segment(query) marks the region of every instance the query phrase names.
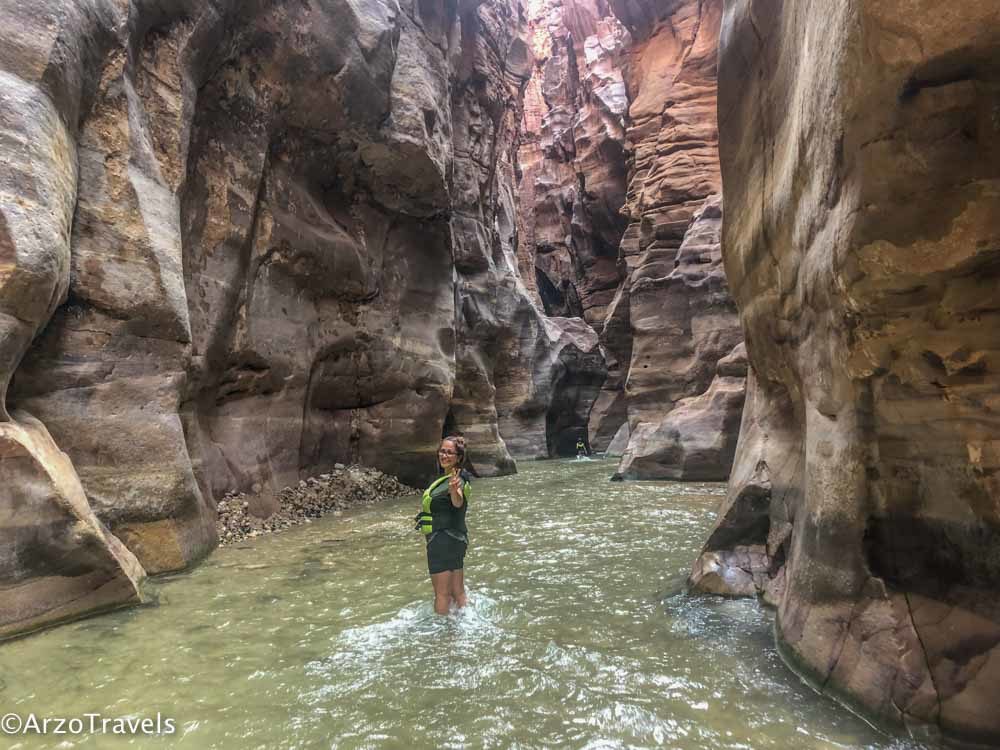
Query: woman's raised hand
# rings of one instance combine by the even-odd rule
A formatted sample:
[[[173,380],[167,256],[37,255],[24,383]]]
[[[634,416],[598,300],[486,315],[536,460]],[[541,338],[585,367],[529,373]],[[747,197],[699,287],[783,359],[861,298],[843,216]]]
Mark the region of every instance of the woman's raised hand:
[[[453,471],[451,478],[449,480],[449,490],[452,503],[455,507],[460,507],[464,501],[464,494],[462,491],[462,479],[458,468],[456,467]]]

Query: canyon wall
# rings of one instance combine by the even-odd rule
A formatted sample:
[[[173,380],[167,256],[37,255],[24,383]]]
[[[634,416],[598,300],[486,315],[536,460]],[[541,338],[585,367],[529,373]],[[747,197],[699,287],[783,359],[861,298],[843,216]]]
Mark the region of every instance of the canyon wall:
[[[533,0],[526,4],[534,69],[524,93],[523,124],[517,155],[519,211],[518,216],[520,273],[548,314],[581,317],[597,332],[602,329],[608,308],[623,280],[626,268],[618,261],[619,247],[628,220],[621,214],[627,191],[627,157],[625,141],[628,100],[623,73],[632,38],[603,2],[588,0]],[[626,340],[613,336],[612,346],[601,339],[608,375],[592,413],[590,430],[579,436],[594,449],[602,449],[626,416],[623,387],[628,358]],[[575,453],[574,444],[567,446],[567,453]]]
[[[1000,5],[974,1],[945,6],[933,2],[727,0],[720,53],[719,98],[721,158],[726,200],[723,247],[730,288],[740,308],[752,374],[727,501],[691,577],[696,588],[726,594],[761,594],[777,607],[776,636],[785,658],[824,691],[846,700],[877,720],[907,726],[912,733],[992,745],[1000,742],[996,697],[1000,686],[1000,295]]]
[[[742,341],[738,318],[722,271],[719,231],[721,211],[716,114],[716,52],[722,0],[678,2],[665,5],[593,0],[534,0],[527,5],[536,68],[525,92],[523,132],[519,152],[521,210],[519,259],[525,280],[535,279],[535,292],[550,314],[581,316],[599,332],[609,374],[590,416],[589,437],[593,450],[605,450],[617,432],[630,435],[616,478],[726,479],[732,460],[745,387],[738,363],[716,379],[720,360],[729,357]]]
[[[181,569],[213,549],[215,498],[227,490],[282,486],[341,462],[361,461],[418,484],[432,475],[441,430],[461,430],[471,438],[473,466],[483,475],[514,470],[502,429],[520,441],[529,431],[545,448],[581,434],[605,375],[596,333],[575,321],[541,315],[517,273],[512,152],[520,122],[520,98],[532,67],[518,3],[437,0],[337,2],[41,0],[6,4],[0,10],[0,69],[6,93],[0,111],[0,438],[4,486],[0,493],[0,636],[138,599],[142,574]]]

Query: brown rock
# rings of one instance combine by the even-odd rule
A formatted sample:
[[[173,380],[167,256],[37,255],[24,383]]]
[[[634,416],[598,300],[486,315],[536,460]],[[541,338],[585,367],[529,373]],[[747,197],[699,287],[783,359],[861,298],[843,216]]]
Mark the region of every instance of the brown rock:
[[[663,420],[656,423],[640,422],[632,432],[615,477],[626,479],[661,478],[692,481],[717,481],[728,478],[736,447],[745,389],[745,378],[717,376],[706,391],[698,396],[679,400]]]
[[[631,220],[621,242],[621,258],[631,271],[621,298],[628,306],[628,317],[618,313],[623,323],[606,323],[602,338],[606,348],[619,350],[624,363],[624,396],[631,432],[630,445],[617,472],[622,478],[727,479],[742,402],[742,381],[738,378],[715,381],[717,365],[743,338],[722,267],[720,245],[721,206],[715,121],[715,56],[722,3],[678,3],[666,17],[656,19],[642,3],[619,3],[614,6],[638,40],[627,73],[631,96],[627,145],[634,154],[625,211]],[[627,347],[619,343],[624,327],[629,340]]]
[[[629,318],[632,334],[632,359],[626,384],[626,391],[631,437],[616,476],[629,479],[681,479],[711,481],[727,480],[733,458],[744,397],[746,361],[736,309],[728,291],[722,265],[720,238],[722,215],[720,197],[710,196],[695,216],[678,251],[650,248],[645,253],[629,281]]]
[[[135,557],[115,538],[93,514],[68,457],[58,449],[40,422],[24,412],[13,412],[13,420],[0,423],[0,458],[4,467],[4,480],[0,485],[0,631],[0,639],[92,613],[141,601],[140,587],[145,574]]]
[[[811,679],[880,720],[904,724],[913,732],[984,744],[1000,743],[995,697],[1000,686],[1000,592],[998,483],[995,355],[998,350],[996,294],[1000,204],[994,185],[1000,176],[1000,131],[993,113],[1000,105],[1000,10],[992,3],[966,2],[945,12],[931,2],[785,3],[734,0],[728,3],[720,62],[721,155],[726,194],[725,251],[730,287],[740,307],[751,369],[746,408],[727,501],[692,577],[696,586],[705,578],[706,560],[726,562],[735,548],[764,545],[769,560],[766,579],[755,583],[777,606],[776,630],[784,656]]]
[[[615,17],[602,11],[602,4],[588,0],[534,0],[528,3],[528,23],[533,42],[534,70],[524,94],[524,120],[517,158],[519,169],[519,260],[523,276],[551,316],[582,317],[595,326],[601,323],[622,276],[617,264],[618,246],[625,223],[619,212],[625,200],[625,116],[628,102],[621,64],[631,39]]]
[[[502,351],[497,377],[498,389],[496,400],[500,429],[513,456],[529,458],[544,458],[575,455],[576,440],[582,439],[586,442],[588,417],[606,376],[606,370],[595,332],[580,319],[547,318],[533,311],[521,328],[523,335],[520,339],[510,339]]]
[[[606,457],[621,457],[627,449],[630,436],[628,422],[624,422],[617,431],[605,450]]]
[[[582,432],[605,370],[594,335],[573,323],[543,320],[518,274],[513,158],[522,119],[518,101],[531,69],[523,12],[504,0],[467,4],[243,2],[124,4],[98,0],[7,4],[0,12],[0,70],[7,98],[0,116],[0,261],[0,419],[10,403],[39,417],[74,464],[92,509],[153,573],[184,568],[216,544],[215,502],[230,492],[258,486],[263,495],[339,464],[365,461],[419,484],[431,474],[442,429],[465,431],[480,474],[515,470],[499,425],[528,426],[548,452]],[[613,101],[615,72],[595,64],[605,100]],[[266,515],[273,503],[261,503],[250,514]]]
[[[679,400],[707,392],[717,363],[741,340],[735,308],[726,291],[719,250],[720,188],[715,121],[715,54],[722,2],[682,2],[663,7],[650,3],[592,3],[587,0],[539,0],[528,5],[536,68],[525,92],[525,123],[517,160],[520,167],[519,264],[550,315],[583,317],[598,331],[609,374],[589,416],[588,433],[593,450],[604,451],[625,419],[647,436]],[[628,475],[651,478],[685,473],[678,466],[659,470],[640,461]],[[712,478],[725,478],[729,469],[718,463]],[[736,416],[722,422],[731,426],[738,422],[739,399],[734,400]],[[724,452],[732,453],[732,435]]]

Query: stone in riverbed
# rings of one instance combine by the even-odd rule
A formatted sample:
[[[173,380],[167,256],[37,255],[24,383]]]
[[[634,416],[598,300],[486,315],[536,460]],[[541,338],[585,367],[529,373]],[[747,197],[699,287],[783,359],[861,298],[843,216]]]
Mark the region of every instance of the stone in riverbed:
[[[401,484],[395,477],[382,474],[374,469],[352,465],[342,472],[310,478],[274,493],[265,489],[263,498],[245,494],[227,495],[218,505],[218,532],[222,544],[228,544],[245,538],[282,530],[319,518],[328,513],[339,516],[344,508],[369,504],[392,497],[415,494],[419,491]]]
[[[608,445],[606,452],[606,456],[611,457],[621,457],[627,448],[630,436],[628,423],[624,422],[614,434],[614,436]]]
[[[91,510],[69,458],[58,449],[41,423],[26,413],[14,411],[12,421],[0,423],[0,453],[5,471],[0,487],[0,639],[95,612],[141,601],[140,589],[145,573],[133,554],[103,526]]]

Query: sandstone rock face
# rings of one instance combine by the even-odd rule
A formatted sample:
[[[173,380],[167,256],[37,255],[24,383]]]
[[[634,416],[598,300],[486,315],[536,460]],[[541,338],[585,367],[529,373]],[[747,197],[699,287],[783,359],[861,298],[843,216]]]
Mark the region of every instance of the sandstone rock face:
[[[639,3],[596,4],[583,0],[540,0],[528,4],[536,66],[525,93],[525,122],[519,154],[521,211],[519,259],[525,278],[535,277],[538,295],[550,314],[581,316],[599,331],[609,374],[590,414],[588,430],[593,449],[603,451],[626,420],[638,441],[631,455],[660,458],[625,462],[618,473],[629,478],[727,478],[735,435],[714,432],[738,424],[741,401],[738,393],[705,399],[699,419],[683,418],[668,426],[662,422],[681,400],[707,393],[718,363],[741,340],[735,308],[726,290],[718,238],[721,215],[715,117],[715,54],[722,2],[683,2],[664,7]],[[681,453],[668,447],[669,435],[705,443],[702,449]],[[719,458],[707,459],[708,444],[719,444]],[[694,455],[706,457],[700,468]]]
[[[621,256],[630,271],[619,316],[628,322],[607,321],[602,339],[611,347],[617,329],[626,328],[630,339],[624,389],[631,437],[615,476],[636,479],[724,480],[728,477],[742,405],[743,382],[739,373],[717,377],[718,362],[729,355],[742,340],[735,306],[728,292],[720,253],[721,205],[716,119],[716,54],[722,2],[676,4],[669,15],[657,20],[642,3],[620,3],[616,8],[625,24],[643,40],[635,47],[627,78],[630,92],[628,143],[634,153],[625,212],[631,219],[621,242]]]
[[[338,461],[373,465],[417,485],[431,474],[442,428],[468,434],[474,465],[482,475],[514,470],[500,425],[530,425],[548,451],[582,433],[605,371],[595,334],[572,321],[544,319],[518,275],[513,153],[521,120],[520,101],[531,67],[524,17],[518,3],[371,0],[335,2],[42,0],[7,4],[0,11],[0,66],[5,96],[0,113],[0,419],[15,431],[29,423],[8,416],[8,403],[41,422],[71,461],[94,512],[152,573],[183,568],[216,544],[215,498],[259,484],[273,490],[329,469]]]
[[[729,476],[735,453],[745,394],[747,365],[744,346],[740,343],[730,355],[719,360],[716,373],[707,390],[698,395],[677,400],[665,418],[651,422],[639,422],[630,436],[614,478],[661,478],[692,481],[716,481]]]
[[[621,478],[650,479],[726,480],[732,463],[743,404],[746,365],[737,311],[728,291],[722,265],[720,238],[722,215],[719,195],[709,196],[694,217],[678,251],[650,245],[629,280],[629,317],[632,333],[632,354],[626,389],[631,437],[616,474]]]
[[[628,422],[624,422],[621,426],[608,445],[605,451],[605,455],[609,457],[621,457],[627,448],[630,436]]]
[[[531,71],[532,57],[520,34],[524,21],[507,3],[497,2],[489,15],[481,5],[482,33],[475,37],[475,49],[459,69],[463,77],[453,100],[455,147],[452,230],[456,247],[457,293],[456,301],[457,365],[453,397],[447,414],[445,432],[458,427],[467,437],[476,469],[483,476],[512,470],[514,457],[537,458],[568,454],[579,435],[585,435],[589,412],[607,373],[595,333],[578,320],[546,317],[522,277],[519,264],[515,155],[522,119],[523,90]],[[498,56],[496,39],[508,39],[506,55]]]
[[[517,156],[520,173],[520,247],[523,275],[532,285],[550,315],[584,317],[592,326],[601,323],[622,276],[617,266],[618,247],[625,223],[619,212],[625,200],[626,184],[624,140],[628,101],[622,72],[623,58],[632,40],[614,16],[602,11],[603,3],[589,0],[532,0],[528,6],[535,69],[524,95],[524,122]]]
[[[628,168],[625,144],[628,103],[624,73],[631,36],[602,2],[591,0],[531,0],[527,5],[535,67],[524,94],[524,121],[517,155],[518,173],[518,257],[522,275],[549,315],[582,317],[599,332],[624,277],[624,267],[618,260],[620,242],[627,223],[621,212],[626,197]],[[615,339],[610,346],[602,340],[609,375],[591,413],[590,444],[601,451],[626,418],[622,362],[628,359],[618,351],[628,343]]]
[[[0,459],[5,469],[0,489],[0,639],[87,614],[141,601],[140,588],[144,573],[136,558],[95,517],[68,457],[58,450],[42,424],[24,412],[13,412],[14,419],[0,424]]]
[[[541,458],[576,455],[576,440],[587,440],[587,420],[607,374],[596,333],[581,320],[549,318],[535,314],[523,317],[520,337],[508,337],[501,350],[498,367],[496,400],[501,431],[513,455],[529,458]]]
[[[760,592],[777,606],[776,632],[785,657],[825,690],[850,700],[877,719],[970,742],[1000,743],[996,696],[1000,686],[1000,471],[997,358],[1000,346],[997,292],[1000,244],[1000,8],[994,3],[970,2],[948,8],[929,2],[768,2],[729,0],[726,6],[719,74],[721,153],[726,199],[724,245],[729,283],[741,311],[751,374],[729,497],[691,577],[696,586],[724,593]]]
[[[0,144],[5,156],[0,162],[0,462],[3,479],[0,499],[0,638],[107,608],[138,601],[143,571],[136,559],[95,517],[69,459],[55,444],[46,428],[29,413],[8,410],[8,389],[13,374],[32,341],[65,298],[70,282],[70,237],[79,171],[75,143],[77,124],[90,92],[80,79],[108,49],[111,40],[99,31],[110,18],[108,7],[83,3],[68,8],[60,23],[54,21],[57,9],[43,2],[29,6],[0,7],[0,26],[5,30],[0,63],[4,95],[0,113]]]
[[[670,12],[654,24],[648,22],[631,52],[627,75],[629,97],[627,145],[632,160],[625,209],[629,221],[620,249],[631,270],[679,247],[695,214],[709,195],[719,192],[720,182],[716,117],[716,54],[722,9],[721,0],[673,3]]]

